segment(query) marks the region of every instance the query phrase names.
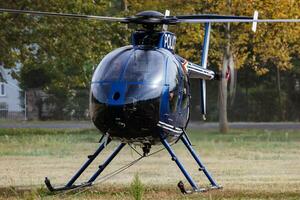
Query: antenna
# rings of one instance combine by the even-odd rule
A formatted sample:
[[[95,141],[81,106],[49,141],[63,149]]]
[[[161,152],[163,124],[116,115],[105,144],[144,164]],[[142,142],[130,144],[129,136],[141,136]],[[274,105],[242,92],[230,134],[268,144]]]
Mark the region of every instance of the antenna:
[[[170,10],[166,10],[165,13],[165,18],[167,18],[167,16],[170,16]],[[163,31],[167,31],[168,27],[168,25],[164,24],[162,30]]]

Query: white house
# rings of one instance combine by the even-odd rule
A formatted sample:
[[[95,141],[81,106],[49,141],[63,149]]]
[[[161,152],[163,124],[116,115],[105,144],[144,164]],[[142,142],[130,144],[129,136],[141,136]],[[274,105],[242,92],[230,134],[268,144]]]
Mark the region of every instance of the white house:
[[[22,105],[22,101],[20,97],[20,92],[22,91],[19,87],[19,82],[16,80],[12,78],[10,69],[6,69],[2,66],[0,66],[0,118],[14,118],[12,119],[19,118],[24,118],[24,110],[21,105]]]

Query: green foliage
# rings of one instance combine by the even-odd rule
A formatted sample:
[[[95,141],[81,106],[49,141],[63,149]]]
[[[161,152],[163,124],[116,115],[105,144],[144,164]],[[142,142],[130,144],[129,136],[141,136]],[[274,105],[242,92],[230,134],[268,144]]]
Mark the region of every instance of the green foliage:
[[[56,96],[47,100],[55,109],[52,113],[60,113],[65,106],[70,104],[75,94],[74,90],[84,90],[88,91],[91,78],[94,69],[104,56],[113,49],[126,44],[128,36],[125,26],[117,23],[110,23],[100,22],[96,20],[83,20],[55,17],[40,17],[24,15],[0,14],[0,24],[2,28],[0,32],[0,60],[6,68],[15,66],[15,63],[21,63],[22,67],[17,77],[23,89],[39,88],[47,93]],[[110,11],[115,12],[118,8],[113,6],[109,0],[97,1],[66,1],[58,0],[42,1],[38,0],[32,1],[24,0],[16,1],[10,0],[0,2],[0,8],[8,8],[32,10],[55,12],[76,13],[98,15],[110,15]],[[88,103],[84,102],[85,104],[70,105],[68,108],[64,109],[65,115],[69,115],[74,107],[82,107],[82,110],[87,109]]]
[[[130,185],[130,192],[132,196],[135,200],[142,200],[144,192],[144,186],[141,181],[138,174],[135,174],[134,178],[131,184]]]
[[[35,17],[23,15],[14,15],[6,14],[1,16],[1,26],[6,28],[1,30],[0,34],[3,45],[0,60],[5,63],[5,66],[13,66],[13,62],[19,62],[23,64],[22,70],[28,70],[36,68],[44,68],[50,74],[54,75],[52,82],[66,82],[69,87],[76,86],[85,86],[91,75],[84,72],[92,72],[89,69],[96,65],[103,56],[117,46],[123,44],[123,38],[118,34],[122,33],[122,28],[117,24],[112,25],[96,21],[78,20],[55,17]],[[21,9],[73,13],[97,14],[100,15],[105,13],[109,8],[108,1],[78,1],[38,1],[34,2],[23,0],[21,1],[9,1],[1,2],[0,6],[4,8],[17,8]],[[114,40],[114,43],[109,42]],[[25,81],[24,86],[27,86]]]

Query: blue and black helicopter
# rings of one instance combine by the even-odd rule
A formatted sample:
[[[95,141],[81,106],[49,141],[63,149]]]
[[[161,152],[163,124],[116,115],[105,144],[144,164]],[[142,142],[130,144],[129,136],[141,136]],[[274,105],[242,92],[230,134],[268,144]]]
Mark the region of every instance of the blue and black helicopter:
[[[222,188],[212,177],[193,148],[186,132],[190,116],[190,101],[191,97],[189,79],[193,78],[200,79],[201,87],[200,93],[201,97],[201,112],[205,117],[206,111],[206,80],[220,80],[221,75],[207,68],[207,62],[211,27],[211,23],[223,23],[240,22],[253,23],[252,30],[256,30],[257,22],[300,22],[298,19],[268,19],[258,20],[258,15],[256,11],[253,17],[213,15],[211,14],[170,16],[169,10],[165,14],[155,11],[143,11],[131,17],[123,18],[47,12],[7,9],[0,9],[0,12],[46,16],[51,16],[99,20],[129,24],[141,24],[143,28],[132,33],[131,44],[117,49],[105,56],[96,69],[91,82],[90,101],[90,115],[94,124],[102,134],[99,147],[94,154],[88,156],[88,159],[74,176],[63,187],[53,187],[47,177],[44,182],[50,191],[58,191],[74,189],[93,185],[97,178],[127,143],[129,145],[139,145],[143,151],[141,158],[148,156],[152,145],[163,145],[179,168],[193,189],[187,192],[182,181],[177,184],[182,193],[201,192],[210,189],[217,189]],[[176,25],[181,23],[204,23],[205,28],[201,62],[200,65],[190,62],[175,53],[176,38],[175,34],[167,31],[168,25]],[[203,172],[211,184],[210,188],[199,187],[192,177],[186,170],[173,150],[170,144],[181,140],[199,167],[199,171]],[[88,181],[80,184],[74,184],[79,177],[102,151],[114,139],[121,143],[104,162],[100,165],[98,170],[92,175]]]

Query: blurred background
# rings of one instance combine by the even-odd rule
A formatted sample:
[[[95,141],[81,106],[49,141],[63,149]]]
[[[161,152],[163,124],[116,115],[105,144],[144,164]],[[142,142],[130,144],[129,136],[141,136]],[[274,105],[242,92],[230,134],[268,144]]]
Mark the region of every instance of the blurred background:
[[[89,20],[78,20],[62,18],[32,17],[25,15],[0,14],[0,95],[0,121],[13,120],[89,120],[89,90],[91,78],[94,70],[105,55],[114,49],[130,43],[130,35],[137,27],[114,23],[108,23]],[[207,121],[227,123],[227,118],[220,119],[220,112],[227,116],[228,121],[253,121],[258,122],[281,121],[299,121],[300,117],[300,26],[293,24],[268,24],[260,23],[256,33],[251,32],[251,24],[214,24],[212,28],[211,47],[209,54],[209,68],[218,71],[228,67],[228,63],[235,68],[234,72],[227,82],[211,81],[207,83],[207,101],[208,109]],[[209,13],[252,16],[254,11],[258,9],[260,18],[298,18],[300,11],[300,1],[284,0],[277,1],[269,0],[252,1],[232,0],[178,0],[174,1],[100,0],[78,1],[51,0],[47,1],[36,0],[0,1],[0,7],[7,8],[110,16],[131,16],[142,10],[157,10],[163,13],[167,9],[171,10],[171,15]],[[193,62],[200,63],[203,34],[203,25],[186,24],[174,27],[170,26],[169,30],[177,34],[176,53]],[[191,120],[197,121],[202,119],[200,112],[199,80],[192,80],[192,107]]]

